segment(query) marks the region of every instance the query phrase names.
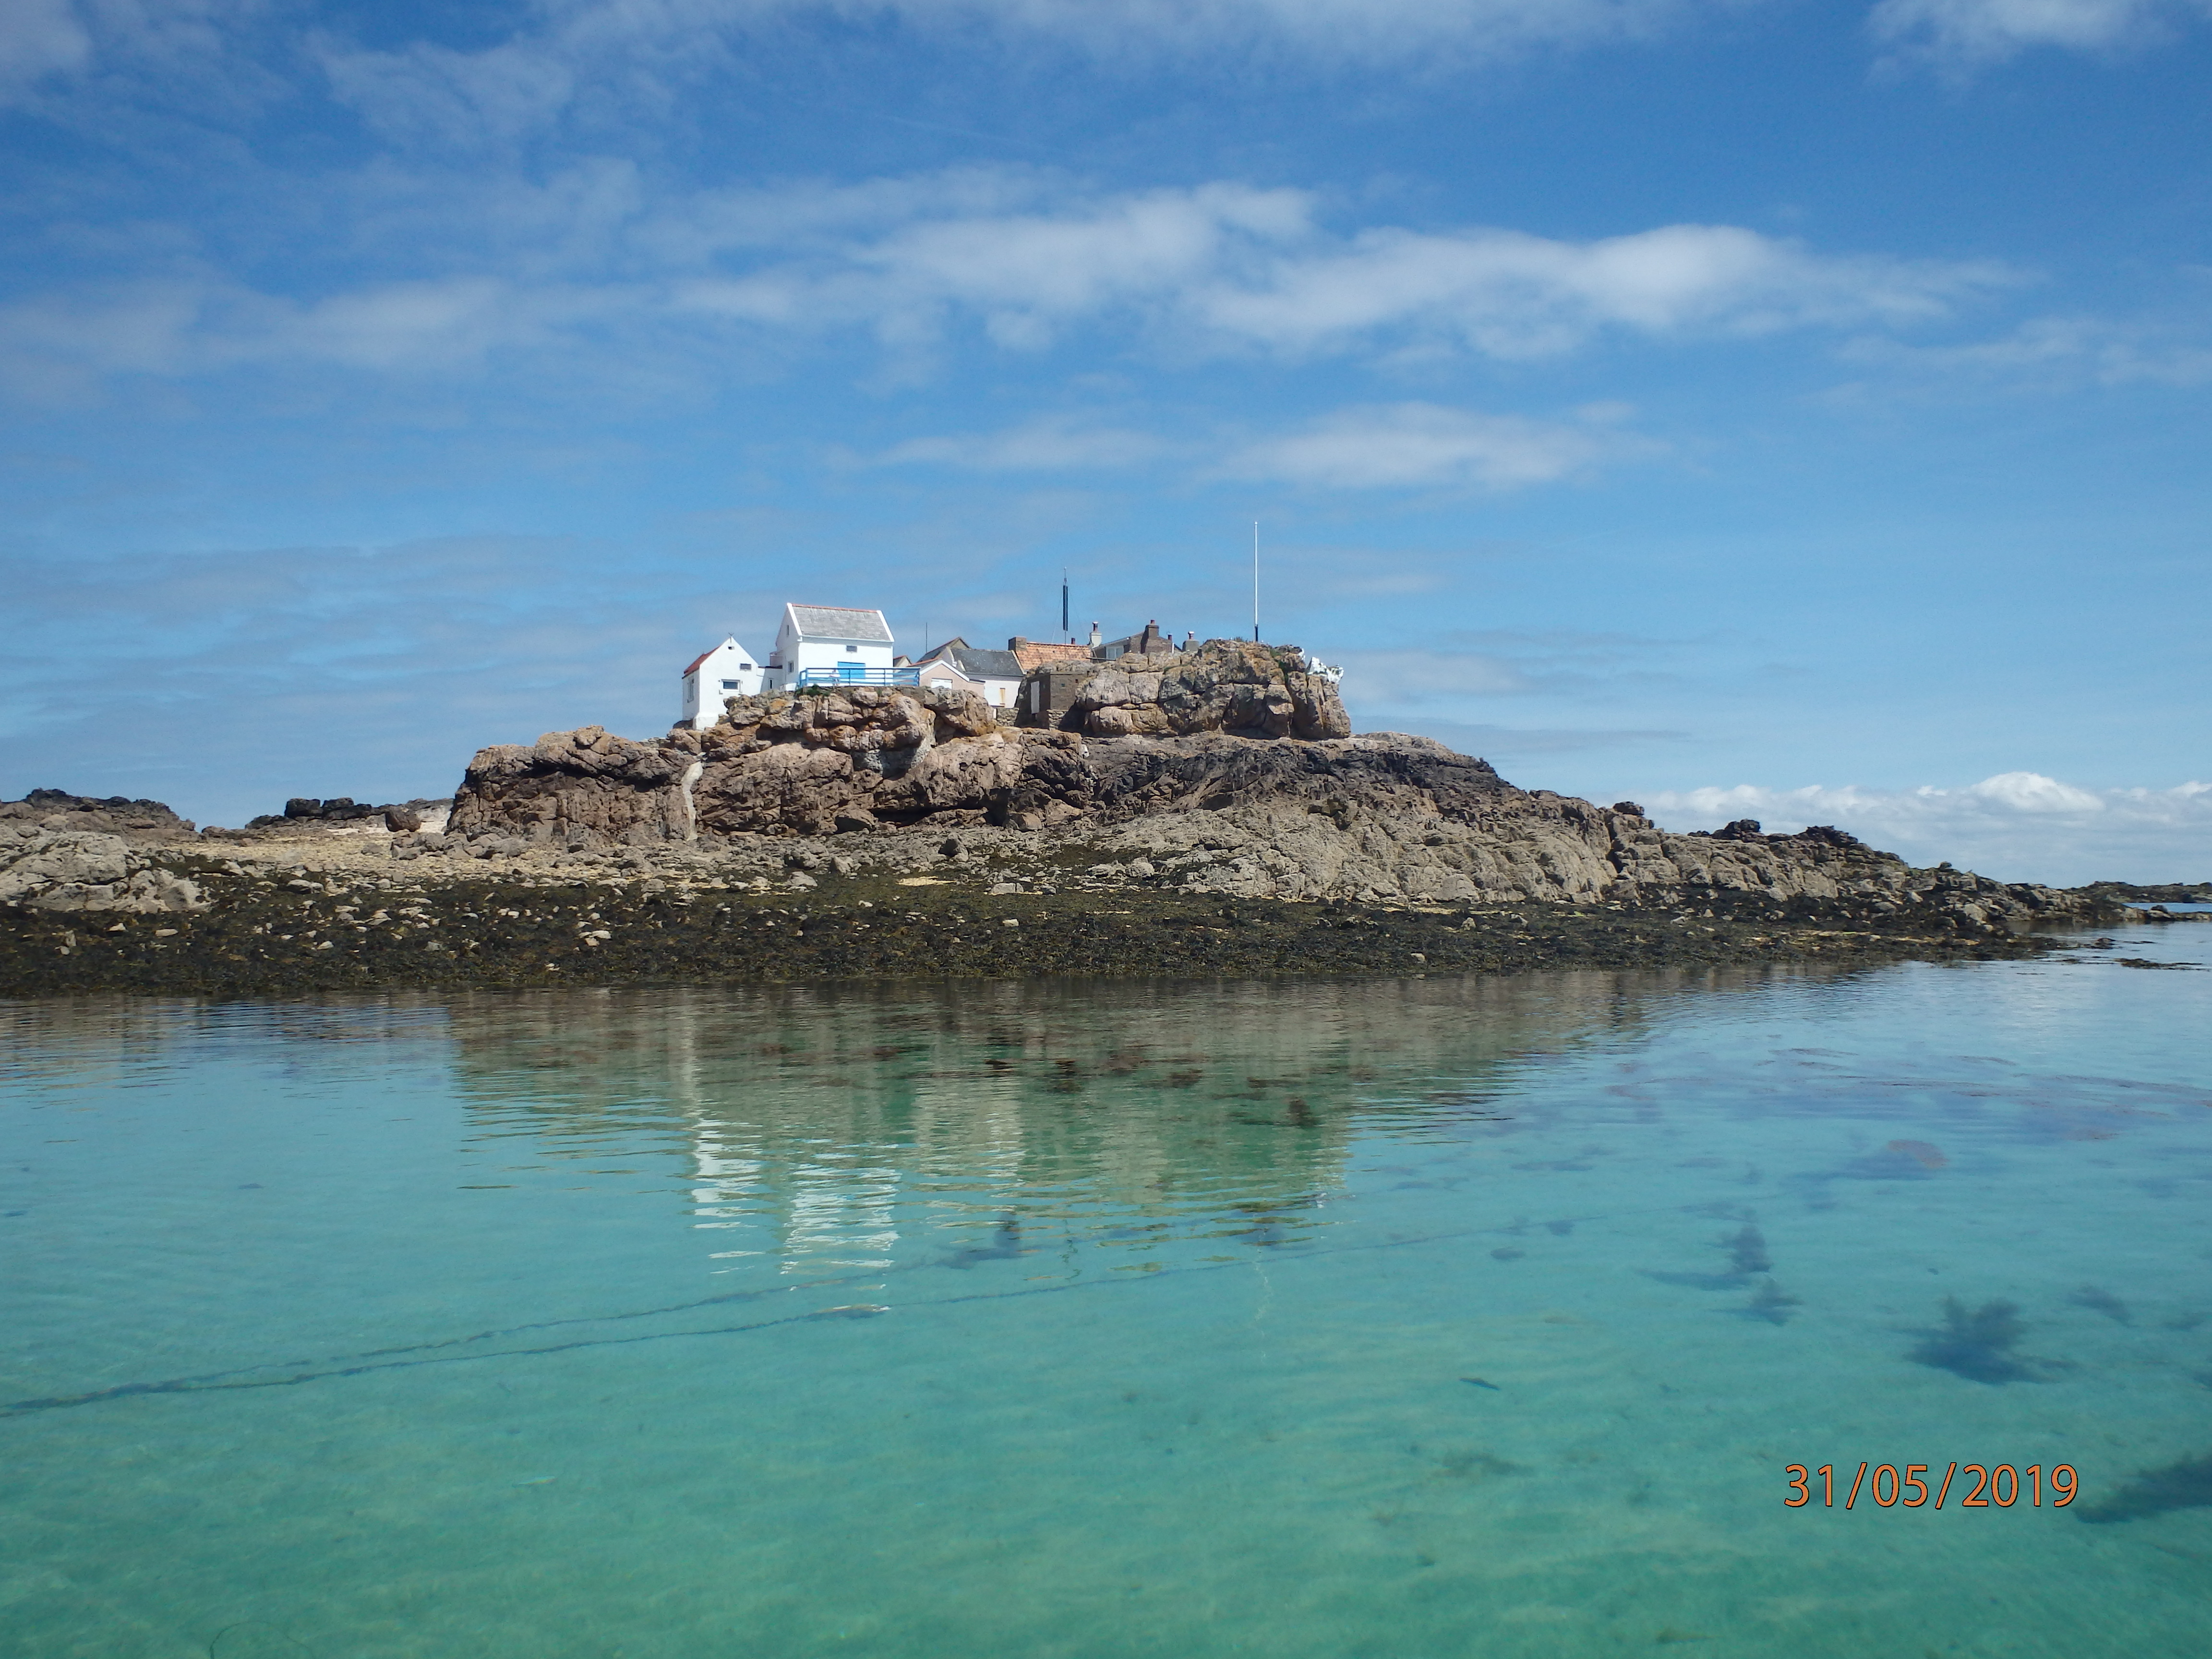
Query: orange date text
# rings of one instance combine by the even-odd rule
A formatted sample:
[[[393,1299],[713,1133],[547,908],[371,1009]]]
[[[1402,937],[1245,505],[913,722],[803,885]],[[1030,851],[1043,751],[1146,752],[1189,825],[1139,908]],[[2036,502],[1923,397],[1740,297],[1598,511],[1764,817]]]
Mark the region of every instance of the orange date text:
[[[1839,1477],[1836,1465],[1787,1465],[1785,1506],[1798,1509],[1813,1505],[1851,1510],[1864,1498],[1877,1508],[1944,1509],[1948,1500],[1954,1509],[2010,1509],[2025,1498],[2030,1507],[2043,1507],[2047,1494],[2051,1507],[2063,1507],[2074,1501],[2080,1486],[2075,1468],[2067,1464],[2024,1466],[1951,1462],[1936,1477],[1933,1465],[1862,1462]],[[1837,1498],[1846,1475],[1849,1484],[1839,1505]]]

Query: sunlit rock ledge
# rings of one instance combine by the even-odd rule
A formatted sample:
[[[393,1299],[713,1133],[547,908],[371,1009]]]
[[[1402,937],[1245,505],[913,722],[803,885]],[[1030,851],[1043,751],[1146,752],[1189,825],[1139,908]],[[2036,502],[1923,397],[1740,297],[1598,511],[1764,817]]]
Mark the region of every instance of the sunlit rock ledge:
[[[1124,661],[1059,669],[1017,716],[961,688],[851,686],[730,700],[719,723],[641,741],[590,726],[477,752],[451,801],[380,807],[302,799],[242,830],[195,830],[155,802],[88,800],[46,790],[0,809],[0,903],[34,908],[188,908],[198,898],[159,878],[160,847],[213,843],[254,863],[293,857],[323,866],[406,860],[411,877],[512,870],[804,887],[826,873],[919,879],[981,872],[1011,891],[1076,886],[1290,901],[1334,900],[1455,906],[1545,902],[1750,916],[1810,902],[1835,920],[1875,926],[1900,916],[1961,934],[2015,933],[2119,919],[2112,892],[2002,883],[1946,866],[1922,870],[1831,827],[1771,836],[1747,819],[1711,835],[1665,833],[1630,801],[1607,805],[1507,782],[1486,762],[1404,733],[1352,734],[1333,678],[1293,647],[1218,640],[1130,669]]]

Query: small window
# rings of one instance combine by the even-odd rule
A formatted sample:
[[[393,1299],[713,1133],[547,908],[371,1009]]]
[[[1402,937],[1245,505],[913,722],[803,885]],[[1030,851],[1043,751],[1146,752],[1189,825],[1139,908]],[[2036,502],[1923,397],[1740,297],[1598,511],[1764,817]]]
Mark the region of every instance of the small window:
[[[720,687],[725,691],[742,691],[742,683],[735,679],[725,678],[720,681]]]

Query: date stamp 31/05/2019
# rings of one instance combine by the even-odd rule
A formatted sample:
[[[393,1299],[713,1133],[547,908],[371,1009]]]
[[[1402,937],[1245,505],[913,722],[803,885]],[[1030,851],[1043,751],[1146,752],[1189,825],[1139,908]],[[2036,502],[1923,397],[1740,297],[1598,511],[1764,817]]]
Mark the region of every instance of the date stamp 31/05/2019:
[[[1852,1477],[1841,1508],[1852,1509],[1863,1492],[1879,1508],[1944,1508],[1956,1480],[1964,1479],[1961,1492],[1952,1507],[1962,1509],[2011,1508],[2025,1495],[2033,1507],[2043,1506],[2047,1485],[2051,1507],[2065,1507],[2078,1495],[2078,1475],[2070,1464],[2029,1465],[2023,1469],[2009,1464],[1949,1463],[1931,1496],[1929,1479],[1933,1465],[1873,1465],[1862,1462]],[[1835,1465],[1812,1467],[1793,1464],[1785,1468],[1788,1492],[1785,1506],[1802,1509],[1818,1502],[1824,1507],[1838,1508]]]

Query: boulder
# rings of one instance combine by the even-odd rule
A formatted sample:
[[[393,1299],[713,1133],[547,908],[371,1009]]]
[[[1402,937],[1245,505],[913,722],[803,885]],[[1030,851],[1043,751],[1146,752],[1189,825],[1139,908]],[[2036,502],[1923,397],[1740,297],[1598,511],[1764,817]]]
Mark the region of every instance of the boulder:
[[[1261,738],[1291,737],[1311,741],[1349,737],[1352,728],[1333,677],[1311,671],[1300,648],[1217,639],[1189,652],[1175,653],[1161,660],[1123,658],[1102,664],[1079,680],[1064,724],[1094,738],[1183,736],[1218,732]]]

